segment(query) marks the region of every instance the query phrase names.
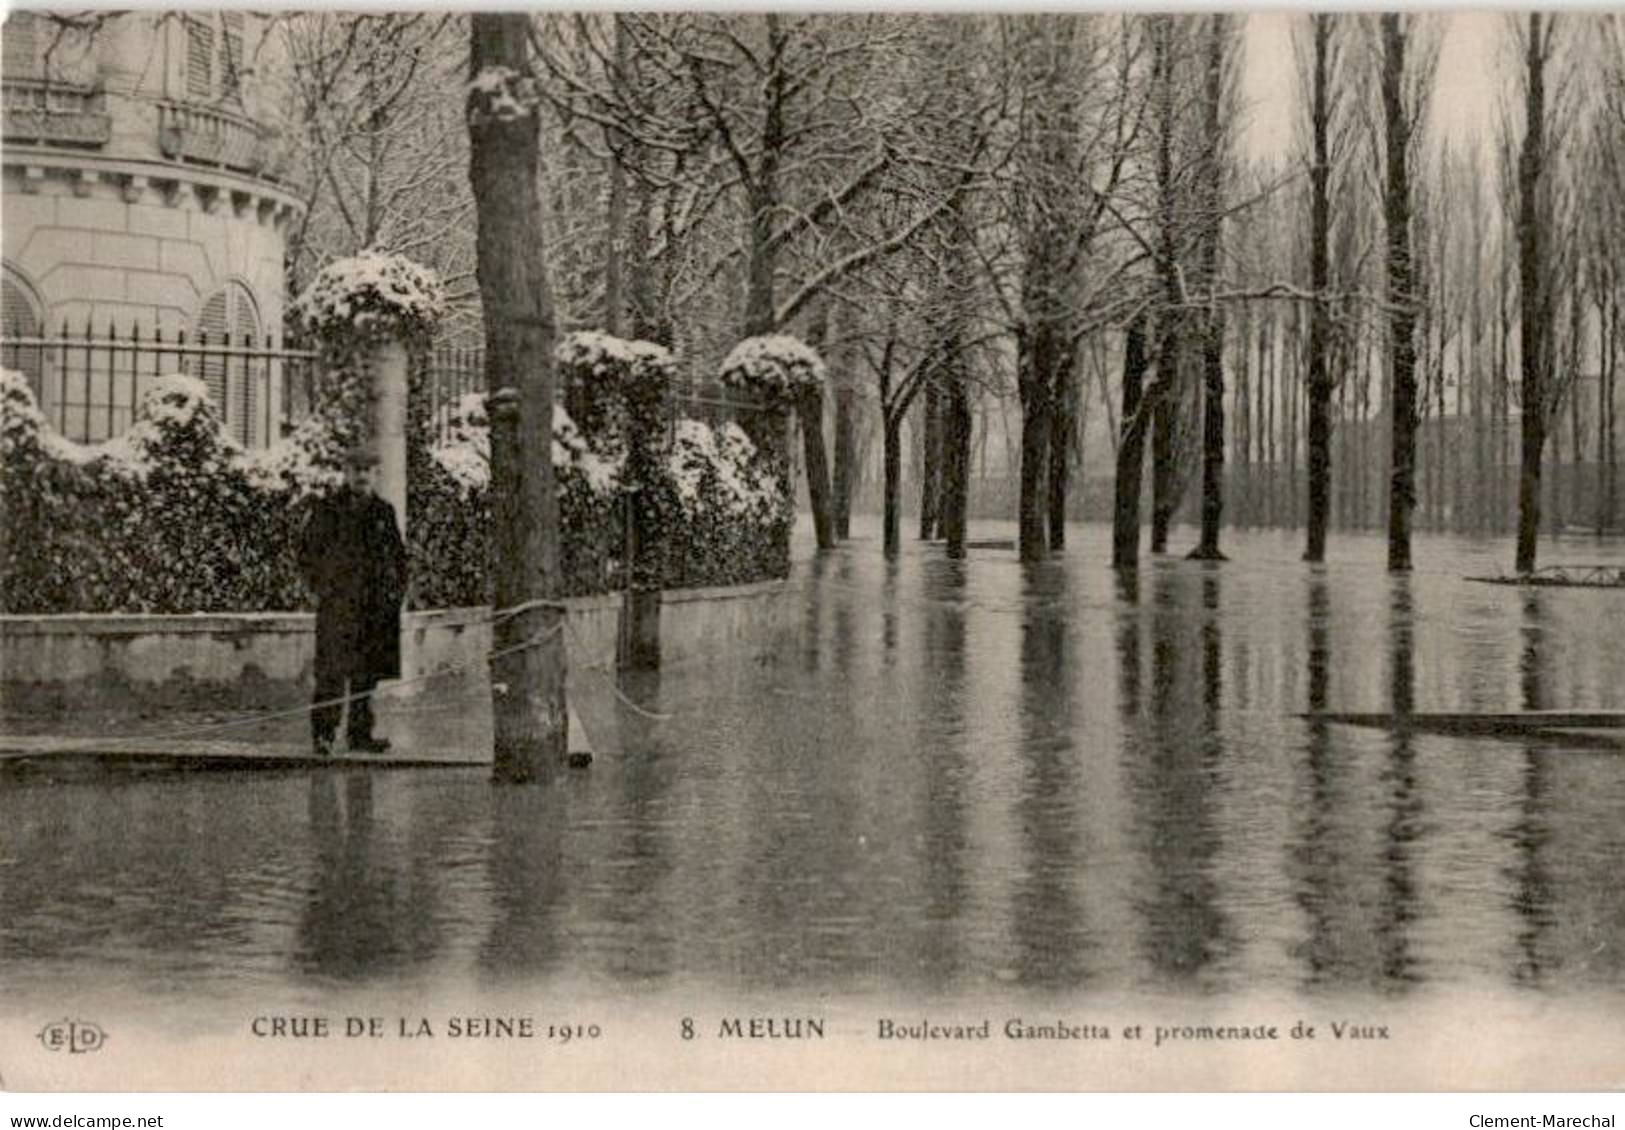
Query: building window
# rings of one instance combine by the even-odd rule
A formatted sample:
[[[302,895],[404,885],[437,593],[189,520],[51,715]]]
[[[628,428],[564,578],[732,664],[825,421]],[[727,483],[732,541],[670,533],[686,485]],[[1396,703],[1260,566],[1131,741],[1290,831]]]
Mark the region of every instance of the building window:
[[[227,434],[248,446],[262,430],[268,394],[265,363],[252,355],[259,344],[260,322],[255,299],[248,288],[235,280],[210,296],[201,309],[196,322],[196,343],[210,351],[197,356],[194,372],[205,382],[211,399],[220,410]]]
[[[3,269],[3,289],[0,293],[0,366],[23,373],[36,398],[43,406],[44,396],[43,379],[45,363],[45,348],[39,344],[28,344],[27,339],[41,338],[43,323],[41,306],[33,289],[14,269],[7,265]]]
[[[188,98],[206,102],[237,100],[241,94],[244,34],[244,16],[242,12],[196,12],[185,15],[185,66],[184,87]]]

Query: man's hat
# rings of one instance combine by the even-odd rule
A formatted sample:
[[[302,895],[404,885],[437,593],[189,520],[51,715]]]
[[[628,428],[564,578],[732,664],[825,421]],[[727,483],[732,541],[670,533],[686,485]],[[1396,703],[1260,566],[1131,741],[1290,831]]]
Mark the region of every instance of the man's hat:
[[[343,457],[343,465],[347,468],[368,468],[378,466],[379,458],[375,452],[362,448],[348,450]]]

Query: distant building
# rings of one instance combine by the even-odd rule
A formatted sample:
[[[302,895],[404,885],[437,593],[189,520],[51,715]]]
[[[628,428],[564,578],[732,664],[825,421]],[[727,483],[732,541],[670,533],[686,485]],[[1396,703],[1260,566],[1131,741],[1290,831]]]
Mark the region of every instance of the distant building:
[[[256,445],[275,437],[284,393],[267,360],[242,349],[280,331],[284,299],[284,238],[301,205],[285,182],[278,141],[259,93],[276,47],[265,17],[242,11],[117,13],[74,13],[75,27],[48,13],[11,12],[3,25],[3,300],[0,364],[25,371],[48,418],[73,439],[100,439],[126,427],[144,379],[181,368],[205,379],[236,438]],[[140,343],[124,354],[99,353],[40,343],[64,333],[110,337]],[[192,350],[165,354],[160,347],[184,334]],[[218,348],[229,339],[235,352],[198,350],[201,339]]]

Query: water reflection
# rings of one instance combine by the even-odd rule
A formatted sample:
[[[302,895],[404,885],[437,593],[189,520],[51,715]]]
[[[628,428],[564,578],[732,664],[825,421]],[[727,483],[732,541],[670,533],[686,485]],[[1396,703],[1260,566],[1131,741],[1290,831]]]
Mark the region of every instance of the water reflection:
[[[564,849],[567,789],[491,788],[482,796],[485,832],[481,838],[486,860],[485,887],[492,893],[491,921],[478,953],[479,964],[484,973],[499,981],[537,978],[565,962],[568,942],[561,924],[561,909],[568,892],[568,862]]]
[[[1551,754],[1530,743],[1521,749],[1520,794],[1517,810],[1517,821],[1507,834],[1515,852],[1512,879],[1511,905],[1518,919],[1512,975],[1517,982],[1534,985],[1544,981],[1554,960],[1545,943],[1553,920],[1554,891],[1545,855],[1550,834],[1547,800],[1550,788],[1548,758]],[[1521,611],[1519,669],[1522,703],[1524,710],[1547,710],[1544,611],[1541,592],[1532,590],[1523,594]]]
[[[915,677],[932,686],[929,699],[934,709],[920,712],[915,721],[917,746],[923,753],[918,817],[926,847],[921,870],[921,922],[913,932],[918,976],[933,992],[951,988],[967,967],[964,920],[968,912],[970,841],[967,828],[972,769],[968,761],[969,721],[965,716],[966,690],[967,616],[963,613],[965,576],[959,563],[945,561],[923,571],[918,614],[922,624],[922,653]]]
[[[480,774],[99,775],[85,780],[0,779],[0,987],[43,995],[65,980],[148,986],[154,993],[484,981],[526,987],[833,993],[922,989],[945,996],[1013,983],[1057,996],[1144,988],[1197,994],[1269,990],[1386,994],[1437,984],[1625,990],[1624,761],[1614,751],[1331,726],[1297,716],[1310,711],[1625,707],[1625,656],[1595,595],[1485,588],[1462,598],[1454,543],[1429,542],[1439,568],[1396,579],[1357,563],[1306,567],[1266,538],[1239,534],[1228,566],[1160,560],[1134,574],[1111,572],[1083,533],[1068,556],[1028,568],[992,550],[955,563],[926,548],[889,563],[855,546],[808,564],[796,582],[800,636],[779,654],[678,666],[626,679],[622,693],[661,716],[629,713],[591,678],[573,686],[600,750],[593,768],[546,789],[492,789]]]
[[[1411,926],[1417,915],[1417,894],[1413,856],[1422,827],[1423,805],[1417,778],[1416,754],[1410,729],[1402,724],[1390,729],[1390,754],[1381,778],[1387,810],[1383,831],[1384,851],[1383,893],[1376,924],[1383,979],[1400,983],[1414,979],[1413,958],[1409,942]],[[1415,609],[1411,575],[1401,574],[1389,578],[1392,587],[1389,622],[1390,646],[1390,711],[1401,718],[1414,712],[1416,700]]]
[[[308,783],[308,813],[314,872],[298,928],[294,964],[300,974],[343,981],[390,977],[408,965],[432,957],[437,947],[432,891],[423,886],[410,893],[403,889],[400,859],[390,858],[380,844],[380,830],[373,811],[373,781],[369,772],[345,772],[342,782],[332,773],[313,774]]]
[[[1082,918],[1076,887],[1090,877],[1082,849],[1078,793],[1085,786],[1079,777],[1075,689],[1082,670],[1072,661],[1071,620],[1060,611],[1068,596],[1065,573],[1048,562],[1024,566],[1020,656],[1023,733],[1019,791],[1014,813],[1020,837],[1018,875],[1014,885],[1012,934],[1016,941],[1015,969],[1022,984],[1055,988],[1076,986],[1085,980],[1092,962],[1093,940]]]
[[[1208,661],[1218,640],[1216,619],[1205,609],[1198,613],[1184,602],[1191,588],[1189,569],[1170,562],[1154,569],[1150,618],[1152,699],[1149,719],[1136,719],[1137,736],[1124,743],[1124,775],[1135,835],[1148,872],[1138,898],[1142,953],[1158,982],[1196,984],[1227,947],[1228,922],[1218,902],[1213,866],[1222,846],[1216,828],[1215,807],[1222,784],[1222,744],[1217,728],[1207,724],[1206,713],[1189,711],[1187,704],[1217,693],[1217,674]],[[1217,603],[1218,581],[1215,575],[1205,598]],[[1199,648],[1191,646],[1193,628],[1205,643]]]

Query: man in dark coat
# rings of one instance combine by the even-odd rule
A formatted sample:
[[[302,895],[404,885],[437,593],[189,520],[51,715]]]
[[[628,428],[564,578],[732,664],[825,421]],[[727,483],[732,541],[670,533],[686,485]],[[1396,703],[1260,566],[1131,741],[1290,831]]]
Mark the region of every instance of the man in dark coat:
[[[339,701],[348,693],[347,739],[350,751],[379,753],[388,749],[389,742],[372,735],[371,692],[381,679],[400,677],[400,612],[406,584],[406,552],[393,507],[373,491],[376,457],[357,451],[346,458],[344,487],[317,502],[303,530],[298,556],[302,573],[317,596],[315,683],[312,731],[316,753],[330,754],[343,704]]]

